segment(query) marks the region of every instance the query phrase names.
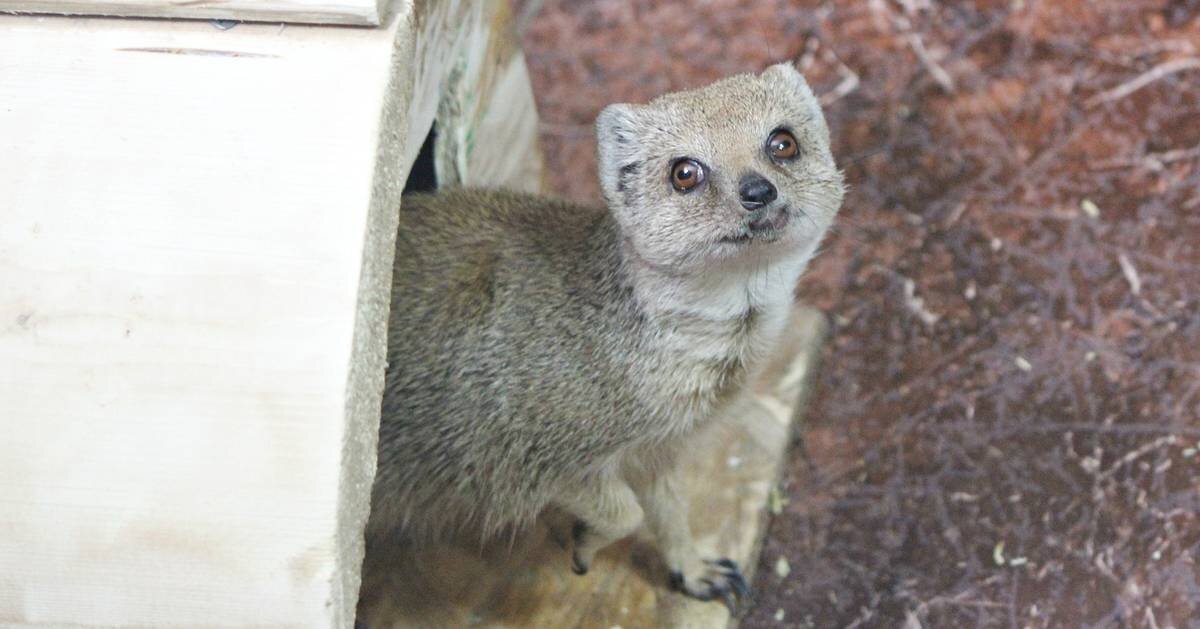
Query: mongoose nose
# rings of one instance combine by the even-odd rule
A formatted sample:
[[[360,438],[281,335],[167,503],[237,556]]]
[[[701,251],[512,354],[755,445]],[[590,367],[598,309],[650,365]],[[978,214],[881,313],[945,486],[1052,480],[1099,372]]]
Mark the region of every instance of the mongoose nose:
[[[774,185],[764,178],[758,175],[747,175],[741,179],[739,187],[740,204],[747,210],[755,210],[771,202],[777,198],[777,191]]]

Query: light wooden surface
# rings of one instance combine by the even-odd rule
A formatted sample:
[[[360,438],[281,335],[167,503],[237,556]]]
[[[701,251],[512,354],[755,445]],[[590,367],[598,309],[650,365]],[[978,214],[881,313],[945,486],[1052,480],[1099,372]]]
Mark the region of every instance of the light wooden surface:
[[[0,0],[0,12],[39,13],[61,15],[217,19],[251,21],[359,25],[380,25],[388,0]]]
[[[516,40],[513,19],[507,2],[479,2],[472,0],[454,0],[429,5],[421,19],[422,29],[414,56],[415,82],[412,124],[408,132],[414,136],[425,134],[436,116],[439,136],[434,155],[439,184],[509,188],[530,192],[541,191],[543,166],[538,145],[536,105],[523,55]],[[415,158],[420,143],[409,143],[410,158]]]
[[[363,527],[373,472],[396,215],[402,183],[439,107],[450,69],[478,42],[486,46],[503,4],[448,1],[419,4],[396,2],[386,28],[360,29],[243,24],[222,32],[203,22],[0,16],[0,428],[0,619],[4,625],[350,626],[357,598]],[[478,71],[479,77],[519,75],[519,50]],[[528,88],[510,86],[514,108],[533,103]],[[523,126],[534,113],[531,106],[508,112]],[[480,181],[507,176],[480,168]]]
[[[386,568],[365,574],[359,617],[372,629],[419,627],[591,628],[597,629],[659,627],[722,628],[733,624],[723,604],[696,602],[665,590],[663,569],[647,542],[633,537],[602,551],[587,576],[575,576],[569,568],[563,523],[547,518],[535,531],[509,545],[505,542],[483,551],[445,547],[420,550],[398,549],[384,563]],[[730,416],[733,420],[705,433],[684,463],[688,472],[693,531],[698,545],[708,556],[734,558],[748,572],[755,567],[764,533],[768,499],[795,424],[804,410],[803,402],[824,331],[824,317],[814,310],[798,307],[788,336],[749,399]]]

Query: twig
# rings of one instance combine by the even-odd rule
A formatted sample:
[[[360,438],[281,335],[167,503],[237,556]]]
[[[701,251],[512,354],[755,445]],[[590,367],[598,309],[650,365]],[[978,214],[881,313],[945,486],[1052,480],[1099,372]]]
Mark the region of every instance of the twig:
[[[1152,629],[1159,629],[1159,625],[1157,623],[1155,615],[1151,607],[1147,606],[1145,610],[1145,616],[1148,626]]]
[[[1116,87],[1094,96],[1085,102],[1085,106],[1092,107],[1098,104],[1123,98],[1145,87],[1151,83],[1172,74],[1192,69],[1200,69],[1200,58],[1191,57],[1171,60],[1158,65],[1130,80]]]
[[[843,78],[831,91],[824,94],[819,99],[822,106],[828,106],[854,91],[859,86],[860,80],[859,75],[842,62],[839,57],[838,62],[838,72]]]
[[[906,13],[910,15],[914,15],[923,10],[932,10],[932,4],[930,0],[898,0],[905,10]]]
[[[917,606],[916,613],[919,615],[925,615],[930,607],[941,605],[952,606],[970,607],[991,608],[1003,608],[1008,606],[1002,603],[986,600],[968,598],[973,591],[966,589],[952,596],[939,595],[932,598],[927,601],[923,601]]]
[[[1133,295],[1139,295],[1141,286],[1141,281],[1136,269],[1130,261],[1126,254],[1122,252],[1118,254],[1118,262],[1123,274],[1128,282]]]
[[[822,106],[826,107],[836,102],[858,88],[860,81],[859,75],[843,62],[832,47],[821,48],[819,38],[813,35],[806,40],[802,54],[792,62],[802,73],[807,72],[815,61],[818,51],[837,63],[837,71],[841,78],[838,84],[832,89],[819,97],[819,101]]]
[[[820,46],[820,41],[818,37],[810,33],[806,38],[804,44],[803,51],[799,57],[794,61],[794,65],[798,68],[801,73],[806,73],[814,63],[817,51]]]
[[[877,13],[886,13],[891,22],[903,35],[906,41],[920,62],[943,90],[952,94],[955,90],[954,81],[947,71],[933,59],[919,33],[914,29],[910,20],[906,16],[894,14],[883,2],[873,2],[870,7]],[[906,9],[914,8],[906,5]]]
[[[1016,435],[1031,433],[1064,432],[1069,431],[1083,433],[1109,434],[1121,436],[1159,434],[1173,434],[1177,436],[1191,438],[1200,437],[1200,429],[1176,425],[1132,424],[1121,424],[1107,425],[1095,423],[1075,423],[1051,423],[1035,425],[1025,425],[999,429],[993,436],[1000,438],[1005,438]]]
[[[1166,164],[1191,159],[1200,158],[1200,145],[1192,147],[1155,153],[1148,153],[1140,157],[1114,158],[1089,165],[1090,170],[1108,170],[1143,165],[1151,170],[1160,171]]]
[[[1176,444],[1179,440],[1176,435],[1166,435],[1144,444],[1128,452],[1114,463],[1106,470],[1101,471],[1097,476],[1097,480],[1101,480],[1112,476],[1122,468],[1129,465],[1139,458],[1152,451],[1168,446]]]
[[[915,282],[909,278],[902,276],[903,280],[904,301],[907,309],[928,326],[935,325],[941,317],[927,308],[923,299],[915,295]]]
[[[905,34],[906,40],[922,64],[942,89],[949,93],[953,93],[955,89],[954,81],[945,69],[932,59],[919,34],[911,30]]]

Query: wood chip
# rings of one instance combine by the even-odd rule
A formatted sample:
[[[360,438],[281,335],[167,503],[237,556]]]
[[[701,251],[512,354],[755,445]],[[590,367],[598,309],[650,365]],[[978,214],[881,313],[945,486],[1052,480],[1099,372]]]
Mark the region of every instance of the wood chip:
[[[790,564],[785,556],[780,556],[775,563],[774,568],[775,574],[781,579],[785,579],[791,572]]]
[[[925,324],[931,326],[937,323],[940,318],[940,315],[931,311],[926,307],[923,299],[915,295],[915,285],[914,281],[908,278],[904,278],[903,283],[903,287],[906,307]]]
[[[771,514],[778,515],[781,513],[784,506],[787,502],[778,486],[772,486],[768,496],[768,509]]]

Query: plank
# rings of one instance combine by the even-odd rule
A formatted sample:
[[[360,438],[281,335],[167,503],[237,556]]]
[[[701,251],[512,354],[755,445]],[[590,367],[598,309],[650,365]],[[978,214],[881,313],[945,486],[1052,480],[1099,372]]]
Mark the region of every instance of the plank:
[[[589,573],[581,578],[571,573],[563,545],[564,525],[548,517],[534,532],[520,539],[481,551],[447,546],[417,550],[398,549],[393,556],[380,560],[382,568],[365,573],[359,617],[372,629],[463,626],[506,627],[569,627],[607,629],[614,627],[726,627],[732,624],[728,611],[720,604],[696,602],[665,590],[658,560],[644,539],[634,536],[601,552]],[[809,308],[797,308],[789,334],[746,403],[734,411],[735,420],[705,433],[684,463],[692,509],[692,528],[699,548],[708,555],[733,557],[747,570],[755,568],[765,530],[768,496],[777,479],[793,426],[799,421],[825,327],[823,315]]]
[[[506,55],[481,56],[470,80],[486,83],[479,105],[456,128],[479,137],[495,116],[510,116],[517,128],[537,126],[522,58],[504,30],[504,4],[450,1],[395,4],[386,26],[374,30],[243,24],[224,32],[198,22],[0,15],[0,409],[0,625],[351,626],[358,594],[364,524],[373,474],[397,209],[406,174],[439,110],[451,73],[480,47]],[[488,149],[461,147],[466,182],[511,180],[512,187],[537,188],[541,167],[533,140],[523,137],[525,172],[492,168]]]
[[[222,33],[205,24],[24,17],[0,17],[0,189],[5,191],[0,237],[0,275],[6,279],[0,310],[0,384],[5,438],[0,444],[0,538],[0,619],[18,623],[346,625],[352,615],[361,550],[354,539],[366,512],[362,490],[373,474],[372,407],[377,407],[388,274],[378,260],[394,238],[396,186],[376,177],[376,154],[399,170],[400,142],[380,134],[381,120],[403,118],[405,104],[386,99],[393,52],[412,45],[400,15],[389,30],[362,32],[246,26]]]
[[[219,19],[225,20],[378,26],[383,21],[387,0],[0,0],[0,12],[132,17]]]

